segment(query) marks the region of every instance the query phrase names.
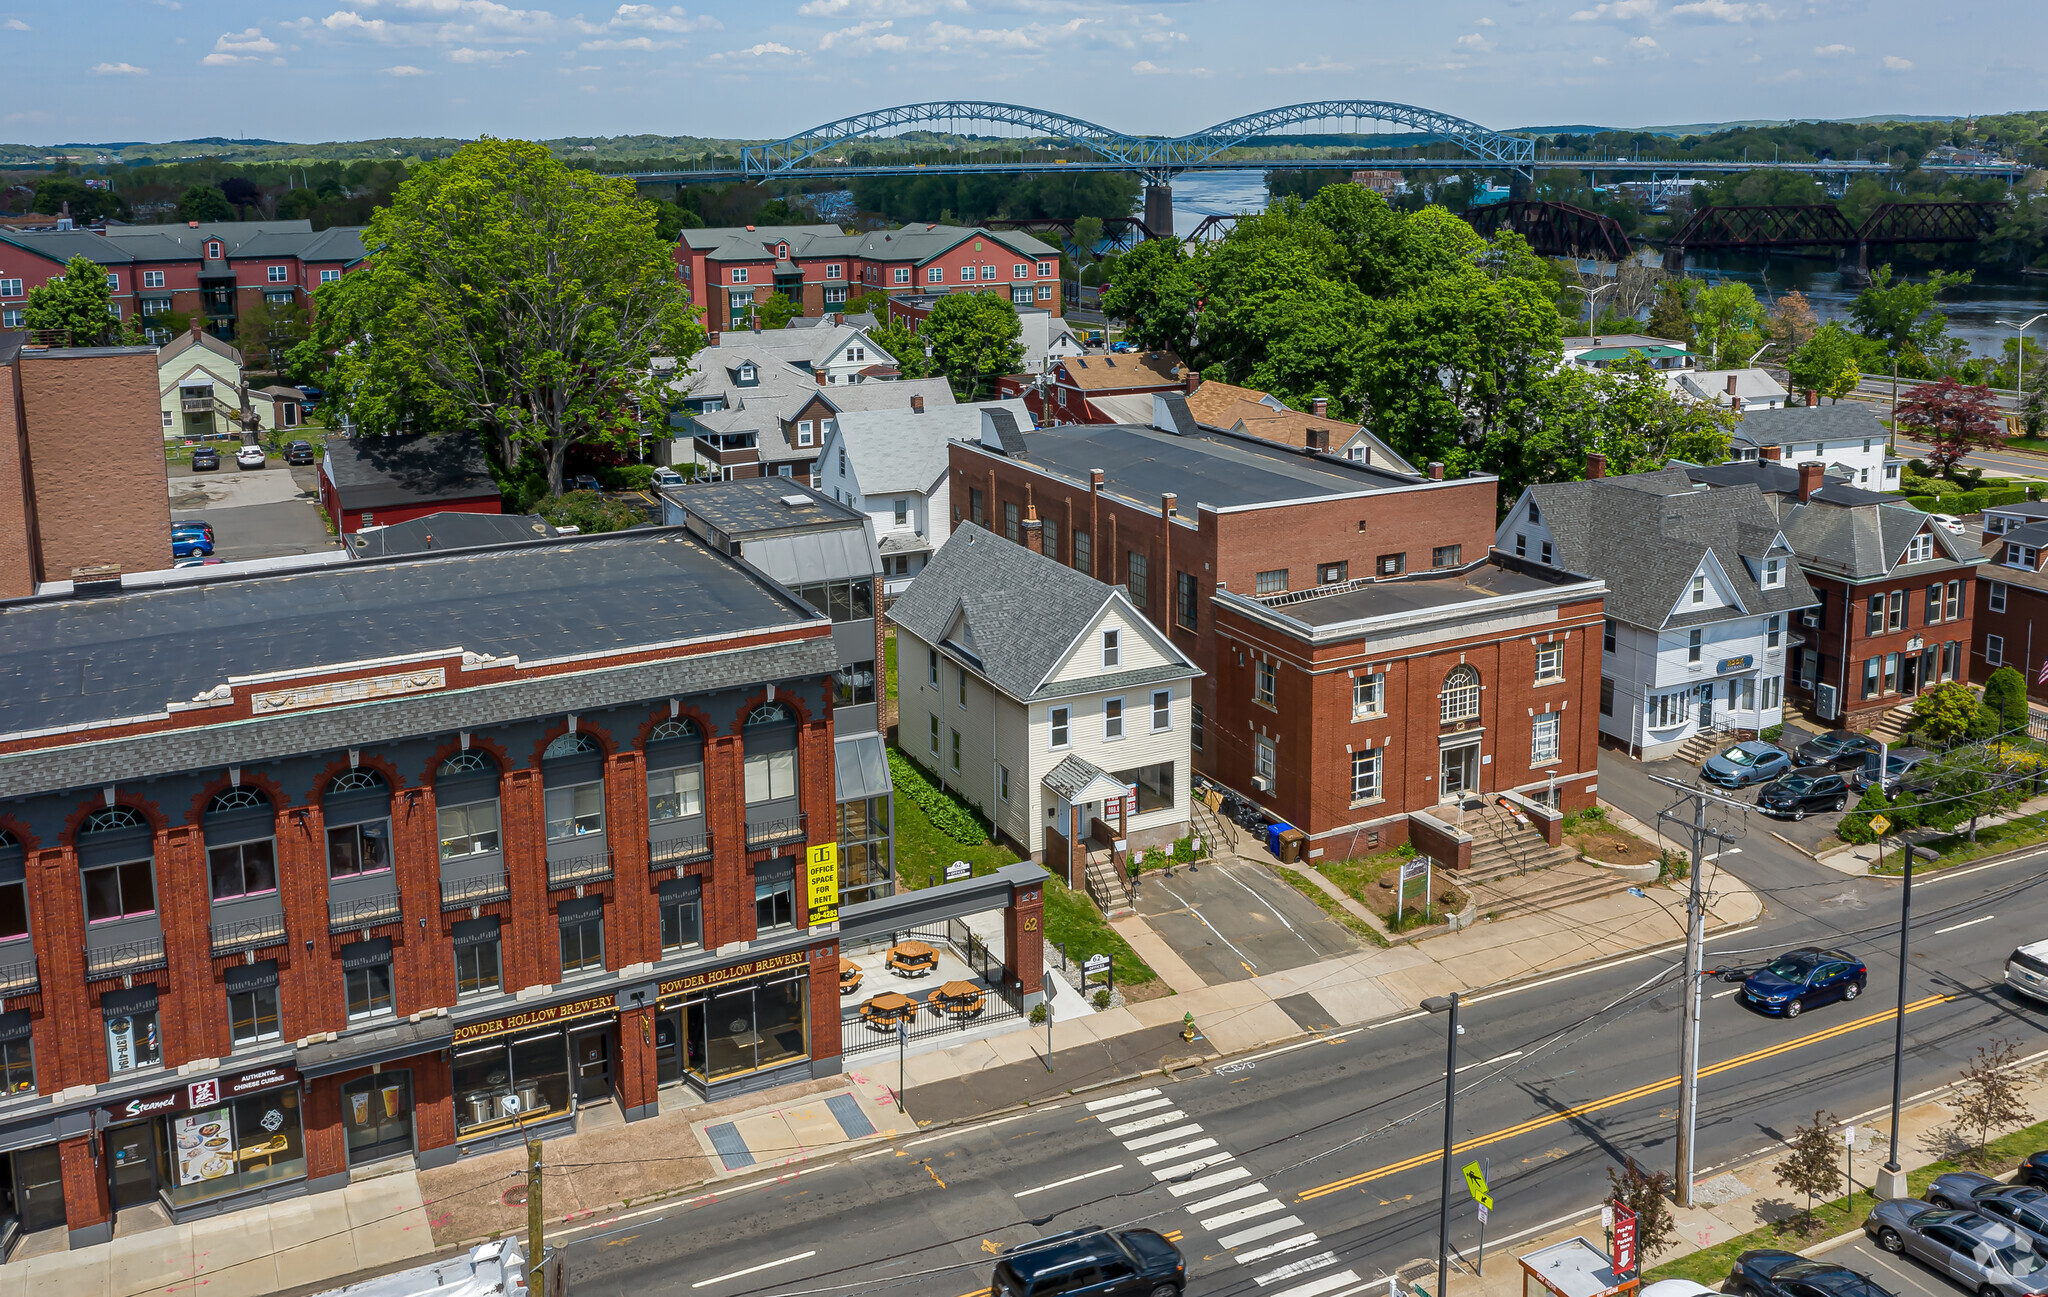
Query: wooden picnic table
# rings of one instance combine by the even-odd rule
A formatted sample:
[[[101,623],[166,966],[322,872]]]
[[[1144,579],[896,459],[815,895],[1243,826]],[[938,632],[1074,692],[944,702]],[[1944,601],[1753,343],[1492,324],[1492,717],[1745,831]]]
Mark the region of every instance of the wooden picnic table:
[[[890,949],[887,959],[888,966],[893,972],[908,976],[921,976],[935,971],[937,964],[937,954],[931,946],[920,941],[911,940],[898,943]]]
[[[861,1006],[861,1017],[872,1027],[885,1029],[900,1021],[904,1021],[914,1017],[918,1006],[916,1001],[907,996],[893,992],[884,992],[872,997]]]
[[[958,1017],[968,1017],[980,1012],[985,1003],[984,993],[976,984],[964,980],[949,982],[934,992],[931,998],[935,1008]]]
[[[840,994],[845,995],[857,992],[864,979],[864,974],[857,964],[848,964],[842,968],[840,975]]]

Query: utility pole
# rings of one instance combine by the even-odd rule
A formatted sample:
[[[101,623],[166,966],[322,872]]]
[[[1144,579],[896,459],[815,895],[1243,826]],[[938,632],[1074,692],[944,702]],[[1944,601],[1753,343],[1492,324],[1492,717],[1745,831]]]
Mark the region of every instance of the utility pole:
[[[1910,911],[1914,853],[1913,844],[1902,830],[1900,837],[1904,881],[1900,921],[1900,959],[1897,999],[1889,1155],[1873,1186],[1874,1196],[1881,1199],[1904,1198],[1909,1196],[1906,1176],[1899,1160],[1899,1130],[1903,1080],[1904,1025],[1910,940]]]
[[[1423,1001],[1423,1007],[1431,1013],[1448,1011],[1447,1054],[1445,1078],[1444,1119],[1440,1196],[1439,1249],[1436,1297],[1446,1297],[1450,1248],[1449,1232],[1453,1184],[1454,1114],[1457,1072],[1458,1038],[1462,1030],[1458,1023],[1459,993],[1453,992],[1447,997],[1432,997]]]
[[[527,1264],[528,1290],[532,1297],[545,1297],[545,1280],[543,1222],[543,1172],[542,1145],[537,1137],[528,1140],[527,1195],[528,1219]]]
[[[1692,803],[1689,821],[1667,808],[1658,815],[1659,824],[1672,823],[1684,832],[1691,846],[1681,1030],[1680,1097],[1675,1160],[1676,1195],[1680,1206],[1692,1207],[1695,1153],[1704,928],[1706,907],[1702,874],[1705,861],[1720,854],[1707,855],[1706,842],[1711,838],[1724,846],[1735,837],[1710,826],[1705,818],[1708,800],[1744,810],[1743,805],[1661,776],[1652,776],[1653,781],[1678,790]]]

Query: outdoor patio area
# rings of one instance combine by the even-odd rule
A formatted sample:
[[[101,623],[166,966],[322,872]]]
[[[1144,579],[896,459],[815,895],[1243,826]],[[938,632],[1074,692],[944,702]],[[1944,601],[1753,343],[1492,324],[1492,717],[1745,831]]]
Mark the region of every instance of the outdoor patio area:
[[[1023,993],[1039,989],[1013,987],[1000,950],[992,947],[962,919],[950,919],[939,925],[921,927],[844,947],[841,960],[842,1051],[847,1058],[908,1046],[942,1047],[947,1041],[977,1038],[1024,1022]],[[899,1042],[899,1025],[907,1030],[908,1042]]]

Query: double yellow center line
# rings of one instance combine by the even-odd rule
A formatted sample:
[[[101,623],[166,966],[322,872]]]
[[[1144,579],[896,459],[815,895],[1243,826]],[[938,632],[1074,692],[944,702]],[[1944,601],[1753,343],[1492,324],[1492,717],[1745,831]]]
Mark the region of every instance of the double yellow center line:
[[[1673,1076],[1454,1144],[1453,1153],[1461,1153],[1677,1087],[1680,1078]],[[1887,1010],[1700,1068],[1700,1077],[1709,1077],[1896,1019],[1897,1011]],[[1441,1151],[1433,1151],[1299,1192],[1297,1201],[1307,1201],[1358,1186],[1393,1174],[1442,1161]],[[1933,995],[1908,1004],[1904,1011],[1910,1014],[1954,999],[1952,995]]]

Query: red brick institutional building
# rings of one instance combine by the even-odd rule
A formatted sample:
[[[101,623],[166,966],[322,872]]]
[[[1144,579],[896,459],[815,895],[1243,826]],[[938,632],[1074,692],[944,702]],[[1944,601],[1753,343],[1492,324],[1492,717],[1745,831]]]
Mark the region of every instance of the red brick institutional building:
[[[534,1130],[565,1130],[593,1105],[616,1102],[630,1121],[670,1105],[840,1070],[840,943],[861,939],[857,910],[838,908],[834,861],[808,850],[834,842],[833,625],[823,614],[676,527],[249,576],[207,576],[88,597],[22,599],[0,605],[0,666],[14,685],[0,695],[0,1204],[28,1231],[67,1227],[72,1244],[105,1241],[120,1207],[160,1202],[178,1219],[346,1183],[352,1167],[395,1155],[436,1166]],[[998,879],[1016,962],[1003,981],[1038,986],[1038,877],[1012,871]],[[946,897],[911,893],[868,904],[906,927],[905,900],[925,922]]]
[[[1596,579],[1529,568],[1491,556],[1498,480],[1482,476],[1446,481],[1440,464],[1412,474],[1197,424],[1180,395],[1168,395],[1160,426],[1070,424],[951,445],[952,514],[1018,540],[1030,518],[1040,521],[1044,554],[1129,591],[1132,602],[1204,671],[1193,684],[1192,759],[1197,771],[1248,796],[1312,837],[1312,852],[1351,855],[1430,832],[1438,807],[1509,790],[1571,810],[1591,804],[1597,773],[1598,633],[1606,587]],[[1429,849],[1456,859],[1440,836]]]

